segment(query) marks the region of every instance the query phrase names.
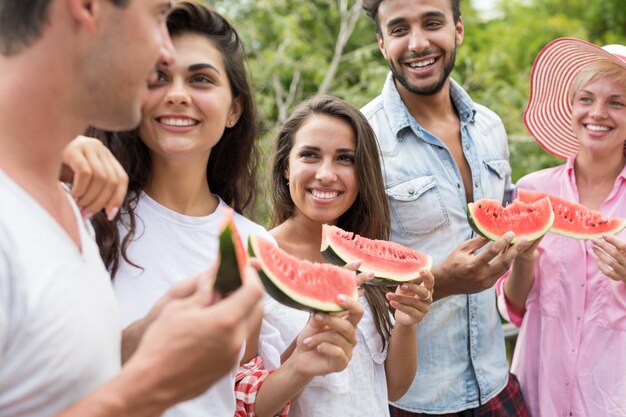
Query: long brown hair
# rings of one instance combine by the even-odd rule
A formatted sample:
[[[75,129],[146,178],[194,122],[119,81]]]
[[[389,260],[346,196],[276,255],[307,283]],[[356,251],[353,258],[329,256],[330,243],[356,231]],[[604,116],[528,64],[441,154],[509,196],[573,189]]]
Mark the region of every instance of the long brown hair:
[[[354,164],[359,193],[354,203],[337,221],[337,226],[343,229],[371,239],[388,240],[390,231],[390,212],[385,192],[379,156],[379,151],[375,135],[367,120],[357,108],[338,98],[326,95],[316,95],[298,106],[281,128],[278,134],[272,156],[271,171],[273,212],[271,217],[270,228],[276,227],[294,215],[295,205],[291,197],[285,174],[288,167],[289,156],[295,140],[295,136],[305,121],[314,115],[325,115],[338,118],[348,123],[352,128],[356,141],[356,150]],[[390,337],[392,325],[389,315],[389,310],[384,288],[365,285],[365,296],[374,314],[375,325],[385,345]]]
[[[245,57],[242,44],[235,28],[221,15],[208,7],[195,2],[187,1],[175,4],[167,18],[168,31],[173,38],[188,33],[204,35],[220,51],[234,98],[241,100],[242,112],[236,124],[227,128],[219,141],[211,150],[206,173],[211,192],[217,194],[230,206],[240,213],[253,204],[258,187],[255,173],[258,165],[258,150],[256,144],[259,133],[252,93],[245,65]],[[135,211],[141,192],[148,186],[151,179],[151,159],[147,148],[139,136],[138,129],[128,132],[116,133],[90,128],[85,134],[101,139],[123,166],[129,177],[128,193],[120,209],[120,213],[115,222],[108,222],[102,212],[94,217],[93,222],[101,255],[113,278],[119,266],[120,256],[126,261],[134,265],[127,255],[127,249],[136,234],[136,218]],[[117,225],[122,221],[128,232],[121,242]]]

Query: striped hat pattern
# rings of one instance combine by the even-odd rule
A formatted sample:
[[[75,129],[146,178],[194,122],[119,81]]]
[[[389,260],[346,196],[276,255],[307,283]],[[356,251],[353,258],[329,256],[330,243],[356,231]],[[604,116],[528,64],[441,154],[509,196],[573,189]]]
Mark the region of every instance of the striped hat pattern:
[[[572,107],[569,98],[570,85],[580,69],[586,65],[601,58],[613,60],[626,68],[626,46],[618,45],[608,45],[602,48],[582,40],[573,38],[559,38],[546,45],[538,55],[533,66],[530,79],[530,98],[524,114],[524,122],[529,132],[546,151],[558,157],[565,159],[570,155],[578,152],[578,141],[571,128]]]

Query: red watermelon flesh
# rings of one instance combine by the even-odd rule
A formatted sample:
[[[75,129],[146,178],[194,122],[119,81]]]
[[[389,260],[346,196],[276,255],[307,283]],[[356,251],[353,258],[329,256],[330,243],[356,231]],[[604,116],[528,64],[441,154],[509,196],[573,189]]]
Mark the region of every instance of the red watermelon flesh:
[[[492,240],[496,240],[503,236],[506,232],[511,231],[516,233],[512,243],[522,238],[531,241],[543,236],[552,226],[554,222],[554,215],[549,199],[545,198],[534,202],[528,203],[516,200],[504,207],[498,200],[488,199],[481,199],[469,204],[467,211],[469,223],[479,234]]]
[[[250,252],[261,261],[260,277],[268,294],[283,304],[298,309],[328,312],[343,311],[342,307],[337,304],[337,296],[341,294],[356,299],[358,295],[356,276],[355,272],[329,264],[316,263],[299,259],[287,253],[272,243],[258,236],[250,236],[249,243]]]
[[[618,233],[626,227],[626,220],[618,218],[607,218],[602,213],[587,208],[581,204],[572,202],[558,197],[537,191],[522,189],[518,189],[518,198],[520,201],[531,202],[547,197],[550,199],[555,216],[555,220],[551,232],[561,235],[577,239],[586,240],[599,238],[604,234],[614,234]]]
[[[345,231],[339,227],[323,224],[321,251],[325,258],[333,264],[342,265],[355,261],[361,261],[359,272],[374,272],[375,279],[368,283],[380,285],[396,285],[400,282],[406,282],[419,278],[419,270],[424,269],[430,269],[432,265],[432,258],[428,255],[422,253],[394,242],[364,238],[354,233]]]

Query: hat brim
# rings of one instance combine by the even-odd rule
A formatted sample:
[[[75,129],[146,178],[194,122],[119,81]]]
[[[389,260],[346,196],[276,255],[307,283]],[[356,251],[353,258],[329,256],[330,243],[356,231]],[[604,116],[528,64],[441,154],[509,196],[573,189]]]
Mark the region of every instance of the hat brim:
[[[621,65],[626,69],[626,63],[610,53],[595,45],[579,39],[571,38],[559,38],[546,45],[538,55],[533,65],[530,80],[530,94],[529,101],[524,114],[524,122],[529,132],[540,145],[549,153],[564,159],[578,152],[579,144],[571,126],[572,108],[569,98],[570,86],[581,68],[598,59],[610,59]]]

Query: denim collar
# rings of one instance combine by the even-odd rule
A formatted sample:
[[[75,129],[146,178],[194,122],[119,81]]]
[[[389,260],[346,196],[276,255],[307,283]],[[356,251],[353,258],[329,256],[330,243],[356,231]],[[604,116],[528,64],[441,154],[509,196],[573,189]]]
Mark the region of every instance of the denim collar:
[[[382,96],[385,112],[394,135],[399,141],[403,137],[399,133],[404,129],[410,127],[413,122],[420,131],[424,131],[412,117],[404,103],[397,89],[391,71],[388,75],[382,90]],[[470,97],[456,81],[450,78],[450,96],[453,103],[459,114],[462,126],[468,123],[473,123],[476,112],[475,104]]]

